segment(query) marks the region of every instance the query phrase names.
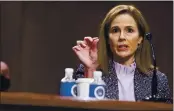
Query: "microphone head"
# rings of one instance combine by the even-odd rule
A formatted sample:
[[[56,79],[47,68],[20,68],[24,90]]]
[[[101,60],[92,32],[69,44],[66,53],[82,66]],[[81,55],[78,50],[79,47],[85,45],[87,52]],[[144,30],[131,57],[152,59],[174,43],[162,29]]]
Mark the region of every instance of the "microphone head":
[[[152,34],[150,33],[146,33],[145,36],[147,40],[152,40]]]

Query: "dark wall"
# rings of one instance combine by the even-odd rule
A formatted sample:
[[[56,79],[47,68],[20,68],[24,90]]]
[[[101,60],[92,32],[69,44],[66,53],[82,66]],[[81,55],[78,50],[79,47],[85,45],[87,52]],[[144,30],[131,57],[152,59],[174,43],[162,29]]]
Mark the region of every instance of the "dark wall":
[[[99,26],[101,22],[105,15],[112,7],[121,3],[125,4],[130,3],[135,5],[141,10],[150,26],[151,31],[153,35],[153,42],[155,45],[155,49],[157,57],[157,63],[161,71],[165,73],[168,77],[170,86],[172,91],[173,83],[173,2],[113,2],[53,2],[43,2],[1,2],[1,54],[2,60],[8,64],[10,68],[12,84],[10,91],[25,91],[29,92],[50,93],[59,93],[59,84],[60,80],[64,75],[64,68],[69,67],[75,68],[78,63],[76,57],[71,48],[76,44],[76,40],[83,39],[84,36],[98,36]]]

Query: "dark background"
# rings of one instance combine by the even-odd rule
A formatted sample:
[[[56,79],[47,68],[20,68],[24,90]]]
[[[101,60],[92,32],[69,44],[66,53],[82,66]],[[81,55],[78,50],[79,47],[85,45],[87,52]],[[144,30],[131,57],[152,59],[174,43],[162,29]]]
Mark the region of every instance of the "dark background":
[[[71,2],[62,2],[58,1],[50,2],[47,1],[43,2],[0,2],[1,10],[1,25],[1,59],[9,65],[10,69],[11,79],[12,83],[11,87],[9,91],[22,91],[26,92],[47,93],[55,94],[59,92],[59,86],[60,80],[64,75],[64,68],[69,67],[76,68],[78,64],[78,61],[73,51],[72,52],[72,47],[76,44],[76,40],[83,39],[84,36],[98,36],[99,28],[100,24],[104,17],[107,12],[114,6],[120,4],[132,4],[136,6],[141,10],[150,26],[151,31],[153,35],[153,42],[155,46],[155,50],[157,57],[157,64],[162,72],[166,74],[168,77],[171,90],[173,91],[173,2],[161,2],[149,2],[151,1],[142,2],[138,1],[134,2],[93,2],[89,1],[87,2],[83,1]]]

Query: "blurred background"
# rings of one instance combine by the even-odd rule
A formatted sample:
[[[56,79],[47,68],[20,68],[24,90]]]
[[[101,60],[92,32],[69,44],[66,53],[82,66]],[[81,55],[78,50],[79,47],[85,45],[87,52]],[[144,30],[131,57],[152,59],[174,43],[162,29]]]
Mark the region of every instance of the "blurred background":
[[[24,2],[17,1],[13,2],[0,2],[1,12],[0,10],[1,18],[0,16],[1,36],[1,60],[6,62],[9,65],[11,77],[11,87],[9,91],[18,91],[29,92],[42,93],[59,94],[59,89],[60,81],[64,76],[64,69],[68,67],[76,68],[78,66],[79,62],[71,48],[76,44],[76,40],[83,39],[84,36],[98,36],[100,24],[109,10],[116,5],[121,4],[131,4],[135,6],[140,9],[149,24],[151,31],[153,35],[153,42],[155,46],[155,50],[157,58],[157,64],[159,67],[160,71],[166,74],[168,78],[170,87],[173,93],[173,1],[163,2],[165,1],[153,1],[155,2],[148,1],[142,2],[138,1],[132,2],[121,2],[111,1],[113,2],[97,1],[94,2],[90,1],[78,1],[74,2],[60,1]]]

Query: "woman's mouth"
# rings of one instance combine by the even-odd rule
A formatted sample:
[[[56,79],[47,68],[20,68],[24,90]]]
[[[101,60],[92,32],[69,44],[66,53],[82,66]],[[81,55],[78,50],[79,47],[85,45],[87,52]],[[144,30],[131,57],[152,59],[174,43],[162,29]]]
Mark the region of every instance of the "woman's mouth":
[[[124,51],[128,50],[129,46],[125,44],[121,45],[118,45],[117,49],[119,50],[117,51]]]

